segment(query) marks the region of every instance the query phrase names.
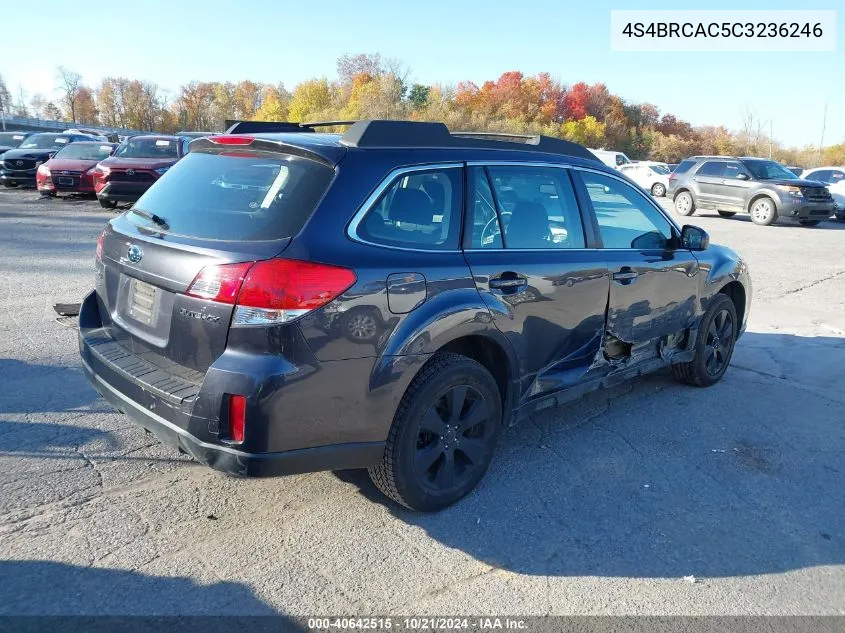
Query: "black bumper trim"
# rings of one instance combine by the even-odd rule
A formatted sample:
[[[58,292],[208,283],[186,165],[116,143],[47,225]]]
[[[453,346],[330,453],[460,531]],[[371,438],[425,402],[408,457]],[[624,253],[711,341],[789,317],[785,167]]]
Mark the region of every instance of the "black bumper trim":
[[[186,431],[155,413],[140,406],[106,382],[82,359],[84,373],[103,398],[141,427],[150,431],[163,443],[182,449],[200,462],[213,468],[230,474],[242,476],[272,476],[331,470],[364,468],[375,465],[381,461],[385,446],[385,442],[366,442],[330,445],[271,453],[247,453],[228,446],[203,442]]]

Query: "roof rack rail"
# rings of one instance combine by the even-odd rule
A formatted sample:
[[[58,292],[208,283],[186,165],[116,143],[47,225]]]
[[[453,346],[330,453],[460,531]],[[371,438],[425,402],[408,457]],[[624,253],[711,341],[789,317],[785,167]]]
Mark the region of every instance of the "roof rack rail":
[[[303,122],[298,124],[300,127],[307,128],[328,127],[339,126],[351,126],[359,121],[353,120],[348,121],[331,121],[309,122]]]
[[[581,145],[560,139],[539,135],[504,134],[492,132],[461,132],[451,133],[443,122],[428,122],[385,120],[362,120],[353,124],[341,137],[341,144],[357,148],[401,148],[406,147],[445,148],[516,149],[513,144],[524,144],[526,150],[575,157],[600,162],[597,157]]]

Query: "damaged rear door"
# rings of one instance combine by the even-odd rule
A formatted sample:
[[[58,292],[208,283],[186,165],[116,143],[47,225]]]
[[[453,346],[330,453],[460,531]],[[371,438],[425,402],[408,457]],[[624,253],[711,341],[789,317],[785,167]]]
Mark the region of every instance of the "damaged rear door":
[[[585,169],[572,170],[580,182],[575,182],[592,212],[592,219],[601,241],[611,280],[608,299],[605,346],[605,356],[610,360],[629,360],[642,361],[661,356],[668,357],[683,341],[687,331],[695,323],[699,281],[699,263],[691,251],[676,248],[679,243],[676,229],[658,208],[643,193],[619,178]]]

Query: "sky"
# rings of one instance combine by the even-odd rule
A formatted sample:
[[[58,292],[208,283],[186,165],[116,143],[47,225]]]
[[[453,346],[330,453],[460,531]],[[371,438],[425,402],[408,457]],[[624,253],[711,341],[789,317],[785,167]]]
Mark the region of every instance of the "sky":
[[[94,86],[106,75],[150,80],[172,93],[190,80],[283,82],[290,90],[302,79],[336,76],[336,58],[346,53],[376,53],[399,60],[410,69],[412,82],[453,84],[465,79],[480,84],[513,69],[530,75],[545,71],[566,84],[602,82],[628,102],[648,102],[696,125],[723,125],[737,130],[750,110],[785,145],[819,144],[825,120],[824,144],[845,143],[845,5],[837,8],[837,52],[770,53],[612,52],[610,45],[610,9],[679,9],[677,2],[640,2],[633,0],[574,2],[543,0],[428,0],[419,3],[384,0],[293,2],[286,0],[146,0],[130,4],[112,3],[104,11],[68,10],[67,1],[41,0],[35,4],[17,2],[3,8],[3,55],[0,59],[0,73],[14,96],[22,86],[28,97],[37,92],[56,98],[56,67],[61,65],[81,73],[86,84]],[[707,9],[794,9],[798,3],[781,0],[707,1]],[[839,2],[803,1],[801,9],[836,9]],[[53,32],[46,16],[57,16]]]

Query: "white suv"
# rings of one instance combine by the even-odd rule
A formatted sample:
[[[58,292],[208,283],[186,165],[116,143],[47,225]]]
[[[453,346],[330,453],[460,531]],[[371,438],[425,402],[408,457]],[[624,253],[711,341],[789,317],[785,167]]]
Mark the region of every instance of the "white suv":
[[[834,204],[834,213],[837,220],[845,222],[845,166],[832,166],[830,167],[819,167],[803,171],[801,179],[825,183],[833,198]]]
[[[646,161],[641,161],[635,163],[623,165],[618,168],[621,172],[630,178],[645,190],[650,191],[653,196],[658,197],[665,196],[668,188],[669,178],[671,171],[665,163]]]

